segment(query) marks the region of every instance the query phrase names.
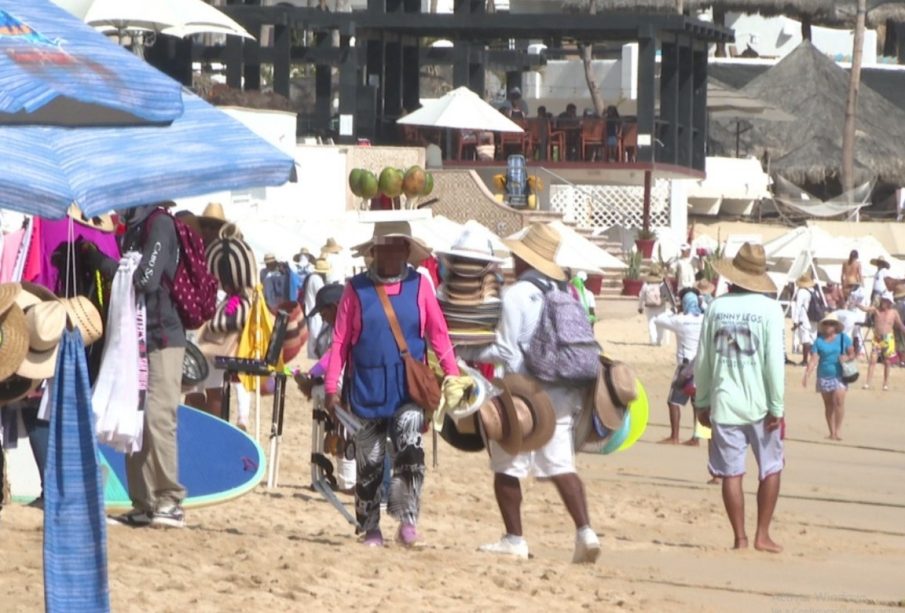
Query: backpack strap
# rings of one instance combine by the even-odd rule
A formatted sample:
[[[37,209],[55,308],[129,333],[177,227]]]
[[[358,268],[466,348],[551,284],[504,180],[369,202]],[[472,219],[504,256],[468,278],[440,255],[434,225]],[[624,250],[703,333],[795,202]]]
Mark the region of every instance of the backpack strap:
[[[539,279],[532,277],[525,279],[520,279],[520,281],[525,281],[535,286],[544,294],[546,294],[554,289],[558,289],[561,291],[568,291],[568,284],[564,282],[558,282],[553,280],[549,280],[550,286],[547,285]]]
[[[375,284],[375,289],[387,318],[401,356],[405,358],[409,353],[408,347],[401,329],[393,307],[387,294],[385,286]]]

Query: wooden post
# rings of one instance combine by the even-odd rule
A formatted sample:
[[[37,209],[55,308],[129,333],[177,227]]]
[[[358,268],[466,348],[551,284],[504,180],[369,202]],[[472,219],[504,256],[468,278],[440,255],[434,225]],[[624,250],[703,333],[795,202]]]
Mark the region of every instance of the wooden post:
[[[650,216],[651,194],[652,172],[648,170],[644,174],[643,210],[642,215],[642,229],[646,232],[650,232]]]
[[[842,148],[842,189],[843,193],[851,192],[854,187],[854,155],[856,132],[856,119],[859,90],[863,49],[866,11],[866,0],[858,0],[858,6],[855,27],[851,70],[848,97],[846,106]]]

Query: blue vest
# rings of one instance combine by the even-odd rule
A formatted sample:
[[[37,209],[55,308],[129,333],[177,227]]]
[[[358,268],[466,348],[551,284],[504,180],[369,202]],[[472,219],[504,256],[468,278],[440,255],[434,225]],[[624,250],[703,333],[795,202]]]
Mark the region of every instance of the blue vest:
[[[358,342],[351,350],[351,381],[349,402],[354,414],[366,419],[390,418],[400,406],[411,401],[407,389],[404,363],[374,285],[365,272],[353,277],[350,282],[358,297],[361,309],[360,336]],[[389,297],[412,358],[424,362],[426,345],[421,335],[421,324],[418,303],[418,294],[420,286],[420,274],[410,268],[398,295]]]

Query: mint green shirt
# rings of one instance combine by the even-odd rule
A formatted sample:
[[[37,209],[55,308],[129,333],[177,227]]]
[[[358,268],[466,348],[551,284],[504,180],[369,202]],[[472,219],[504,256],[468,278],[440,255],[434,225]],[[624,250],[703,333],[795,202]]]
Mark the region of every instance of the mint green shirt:
[[[696,398],[695,406],[702,410],[709,408],[711,421],[723,425],[743,425],[761,421],[768,414],[782,418],[784,411],[784,318],[781,307],[777,301],[755,293],[733,293],[724,295],[714,300],[705,313],[695,369]]]

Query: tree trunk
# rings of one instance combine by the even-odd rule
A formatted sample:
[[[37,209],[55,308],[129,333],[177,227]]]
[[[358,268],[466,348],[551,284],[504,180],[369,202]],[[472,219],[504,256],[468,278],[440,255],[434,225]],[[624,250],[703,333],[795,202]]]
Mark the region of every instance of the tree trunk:
[[[585,79],[594,108],[597,115],[602,117],[605,110],[605,104],[597,85],[593,70],[593,45],[580,43],[578,46],[581,53]],[[597,9],[596,0],[589,0],[588,10],[588,14],[593,15],[597,14]]]
[[[801,30],[802,38],[808,41],[812,41],[812,30],[810,18],[805,15],[802,19]]]
[[[850,82],[845,117],[842,147],[842,185],[843,193],[852,191],[854,185],[854,158],[857,104],[860,86],[860,80],[864,38],[866,7],[866,0],[858,0],[857,16],[855,25]]]

